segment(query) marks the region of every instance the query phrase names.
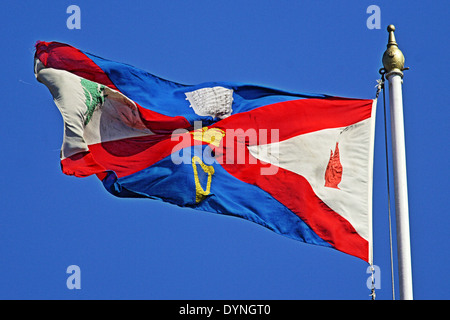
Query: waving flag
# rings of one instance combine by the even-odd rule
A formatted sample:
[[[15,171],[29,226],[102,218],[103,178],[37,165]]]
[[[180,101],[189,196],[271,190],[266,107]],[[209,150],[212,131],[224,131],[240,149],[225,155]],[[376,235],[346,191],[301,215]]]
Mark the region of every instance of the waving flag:
[[[62,172],[80,177],[96,174],[110,193],[120,197],[143,197],[162,200],[180,206],[240,217],[257,223],[278,233],[304,242],[333,248],[372,263],[372,163],[373,155],[375,100],[346,99],[319,94],[300,94],[247,84],[227,82],[211,82],[198,85],[185,85],[165,80],[131,66],[103,59],[65,44],[54,42],[38,42],[36,46],[35,71],[37,79],[48,87],[64,121],[64,133],[61,154]]]

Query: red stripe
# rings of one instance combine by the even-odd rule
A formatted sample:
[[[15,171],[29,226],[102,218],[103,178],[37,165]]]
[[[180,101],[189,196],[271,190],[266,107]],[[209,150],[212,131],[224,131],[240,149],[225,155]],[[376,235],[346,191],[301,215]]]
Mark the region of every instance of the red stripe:
[[[135,102],[140,114],[142,122],[153,132],[159,134],[168,134],[172,133],[175,129],[185,129],[191,127],[191,124],[182,116],[178,116],[172,117],[161,114],[148,109],[144,108]]]
[[[36,56],[46,67],[65,70],[88,80],[93,81],[105,85],[114,90],[121,92],[109,78],[107,74],[94,62],[81,51],[69,45],[57,42],[37,42],[36,47]],[[151,130],[156,133],[169,133],[178,128],[186,128],[191,127],[189,123],[183,116],[172,117],[161,114],[148,109],[144,108],[135,102],[137,106],[144,124]]]
[[[105,177],[104,173],[107,169],[98,163],[92,156],[91,152],[81,152],[64,159],[61,162],[61,167],[64,174],[69,175],[73,175],[79,177],[85,177],[89,176],[96,173],[98,177],[101,181]]]
[[[130,138],[89,145],[89,152],[73,155],[61,161],[64,173],[81,177],[99,173],[107,170],[114,171],[119,178],[135,173],[148,167],[160,160],[183,148],[192,145],[192,135],[188,133],[179,136],[179,140],[172,141],[169,135],[151,135],[147,136]]]
[[[92,145],[89,146],[90,151],[97,162],[110,170],[114,171],[119,178],[125,176],[135,173],[148,167],[155,163],[161,158],[171,154],[172,142],[169,138],[162,141],[155,140],[153,136],[144,136],[146,137],[131,138],[115,141],[106,142]]]
[[[280,141],[299,135],[324,129],[333,128],[345,127],[371,117],[373,100],[365,100],[334,98],[329,98],[325,99],[305,99],[282,102],[260,107],[250,111],[234,115],[216,123],[213,127],[217,127],[224,130],[240,128],[244,130],[253,129],[258,133],[260,129],[267,129],[269,134],[272,129],[278,129]],[[271,140],[269,135],[268,142],[276,142]]]
[[[119,91],[102,69],[78,49],[66,44],[55,42],[38,42],[36,45],[36,56],[46,67],[69,71],[70,72],[84,78],[107,86],[115,90]]]

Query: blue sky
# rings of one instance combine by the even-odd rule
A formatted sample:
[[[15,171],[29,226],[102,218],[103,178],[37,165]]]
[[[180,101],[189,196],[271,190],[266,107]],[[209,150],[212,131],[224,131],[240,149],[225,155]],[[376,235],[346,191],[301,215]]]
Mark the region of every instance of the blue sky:
[[[375,98],[376,82],[387,40],[386,25],[396,25],[396,37],[410,70],[405,72],[403,91],[409,196],[414,297],[418,299],[450,299],[448,267],[450,260],[447,246],[450,217],[447,211],[449,171],[448,166],[449,100],[448,59],[450,55],[448,14],[450,7],[449,1],[299,1],[287,0],[265,1],[172,1],[41,1],[2,1],[0,17],[2,46],[0,57],[2,62],[1,91],[3,97],[0,166],[0,299],[370,299],[365,262],[332,249],[309,245],[280,236],[258,225],[232,217],[193,211],[153,200],[115,198],[106,191],[96,177],[78,179],[60,173],[59,155],[63,132],[62,119],[46,87],[36,81],[33,72],[34,43],[38,40],[64,42],[108,59],[127,63],[173,81],[190,84],[212,81],[233,81],[253,83],[293,91],[319,93],[358,98]],[[374,262],[380,269],[381,289],[377,290],[377,299],[391,299],[391,288],[383,118],[383,104],[380,98],[377,112],[374,175]],[[81,30],[68,30],[66,8],[73,3],[81,8]],[[66,267],[77,264],[81,270],[81,290],[68,290]],[[368,29],[366,8],[374,3],[381,9],[381,29]],[[398,299],[398,277],[395,273],[396,295]]]

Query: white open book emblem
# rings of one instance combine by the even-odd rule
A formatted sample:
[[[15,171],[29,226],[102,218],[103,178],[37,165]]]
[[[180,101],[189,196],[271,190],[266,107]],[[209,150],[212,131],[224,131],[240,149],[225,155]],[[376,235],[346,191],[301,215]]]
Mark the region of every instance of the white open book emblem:
[[[233,90],[218,86],[214,87],[211,87],[199,89],[191,92],[186,92],[185,94],[190,104],[196,114],[202,116],[210,116],[214,118],[218,118],[223,119],[231,115],[232,110],[233,94]]]

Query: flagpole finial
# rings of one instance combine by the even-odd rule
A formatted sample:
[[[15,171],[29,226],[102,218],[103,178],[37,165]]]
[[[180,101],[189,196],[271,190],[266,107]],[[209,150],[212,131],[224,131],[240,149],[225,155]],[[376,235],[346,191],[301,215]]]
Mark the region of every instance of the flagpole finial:
[[[393,72],[399,74],[403,77],[403,73],[405,60],[404,56],[402,52],[399,48],[394,35],[395,27],[394,25],[390,25],[386,28],[389,33],[389,38],[386,51],[384,52],[382,60],[383,64],[386,74]]]

